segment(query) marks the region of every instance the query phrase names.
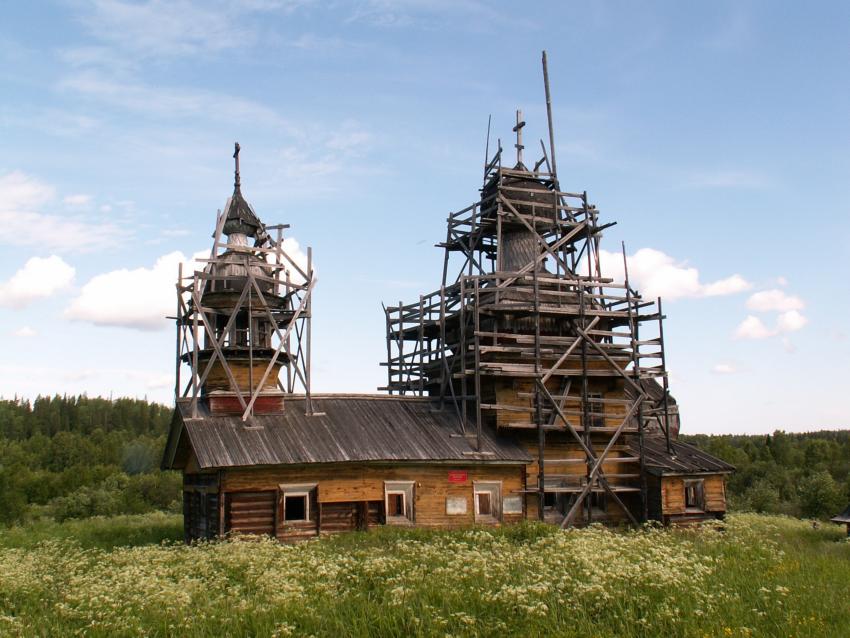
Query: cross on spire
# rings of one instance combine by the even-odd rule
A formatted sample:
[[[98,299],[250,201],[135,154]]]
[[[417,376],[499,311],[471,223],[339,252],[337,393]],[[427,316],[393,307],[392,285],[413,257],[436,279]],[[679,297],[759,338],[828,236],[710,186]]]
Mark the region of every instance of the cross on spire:
[[[236,191],[240,190],[240,181],[239,158],[240,146],[238,142],[236,142],[233,157],[235,160],[235,178],[234,187]]]
[[[522,112],[519,108],[516,112],[516,125],[512,130],[516,132],[517,140],[515,146],[517,150],[517,163],[522,165],[522,153],[524,146],[522,143],[522,129],[526,124],[522,117]]]

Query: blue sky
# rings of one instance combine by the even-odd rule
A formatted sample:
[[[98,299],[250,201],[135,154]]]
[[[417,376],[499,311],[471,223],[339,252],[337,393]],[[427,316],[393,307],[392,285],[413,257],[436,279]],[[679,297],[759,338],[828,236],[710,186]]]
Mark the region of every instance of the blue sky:
[[[275,0],[145,2],[70,0],[7,5],[0,26],[0,325],[0,395],[66,392],[142,396],[171,402],[174,327],[160,316],[172,312],[177,261],[209,248],[214,216],[232,190],[232,143],[242,143],[242,190],[266,223],[287,222],[301,248],[312,245],[319,278],[314,305],[314,386],[316,390],[370,392],[383,382],[384,324],[380,303],[412,300],[438,286],[445,215],[474,201],[481,174],[488,114],[493,116],[493,135],[509,142],[516,108],[524,109],[527,141],[546,135],[540,51],[548,49],[560,178],[566,191],[587,190],[606,220],[618,220],[602,242],[613,253],[624,240],[639,288],[664,297],[671,386],[689,432],[759,432],[850,427],[844,377],[850,349],[847,255],[850,249],[850,5],[844,3],[738,2],[690,3],[536,3],[532,9],[506,3],[468,1],[326,2]]]

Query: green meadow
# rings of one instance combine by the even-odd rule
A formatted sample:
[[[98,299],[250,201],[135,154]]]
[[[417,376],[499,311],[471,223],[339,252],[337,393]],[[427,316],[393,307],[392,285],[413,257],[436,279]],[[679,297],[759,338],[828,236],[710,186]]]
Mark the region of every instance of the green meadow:
[[[847,636],[850,623],[847,585],[850,580],[850,546],[842,528],[785,517],[750,514],[730,515],[724,524],[684,530],[650,526],[636,530],[594,527],[564,531],[532,523],[498,529],[475,528],[449,532],[383,529],[285,546],[266,539],[248,539],[183,546],[179,515],[150,514],[12,527],[0,533],[0,635],[19,636],[542,636]]]

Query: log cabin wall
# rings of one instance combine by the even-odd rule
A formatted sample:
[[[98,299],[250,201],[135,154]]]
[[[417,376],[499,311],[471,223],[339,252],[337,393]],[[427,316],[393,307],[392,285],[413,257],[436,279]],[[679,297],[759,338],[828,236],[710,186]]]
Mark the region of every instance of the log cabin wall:
[[[726,511],[725,475],[708,475],[706,476],[664,476],[660,478],[659,485],[660,500],[662,507],[662,521],[667,522],[676,522],[683,523],[722,518]],[[686,501],[686,482],[697,482],[701,485],[702,495],[702,503],[695,507],[688,507]]]
[[[410,465],[334,464],[328,465],[230,469],[223,471],[221,488],[225,503],[246,502],[240,506],[247,515],[226,517],[224,532],[273,533],[279,540],[288,541],[324,534],[367,528],[387,520],[385,483],[412,483],[412,524],[419,527],[454,528],[476,524],[514,523],[523,519],[522,490],[524,486],[525,468],[521,465]],[[291,524],[285,520],[282,511],[284,491],[292,485],[310,494],[311,510],[306,520]],[[492,503],[495,516],[476,516],[476,492],[493,485],[499,486],[499,503]]]

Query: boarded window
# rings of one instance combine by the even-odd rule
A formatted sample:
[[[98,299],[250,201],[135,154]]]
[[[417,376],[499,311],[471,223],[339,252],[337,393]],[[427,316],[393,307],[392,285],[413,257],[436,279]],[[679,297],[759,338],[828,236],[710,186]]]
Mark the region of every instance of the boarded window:
[[[463,496],[450,496],[446,498],[446,515],[463,515],[467,513],[467,498]]]
[[[704,483],[703,479],[684,480],[685,500],[685,507],[689,510],[705,511]]]
[[[502,507],[503,514],[523,514],[523,507],[522,498],[519,496],[507,496],[503,498]]]

